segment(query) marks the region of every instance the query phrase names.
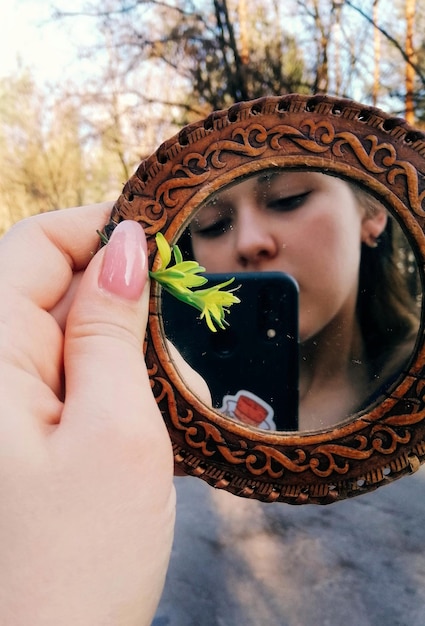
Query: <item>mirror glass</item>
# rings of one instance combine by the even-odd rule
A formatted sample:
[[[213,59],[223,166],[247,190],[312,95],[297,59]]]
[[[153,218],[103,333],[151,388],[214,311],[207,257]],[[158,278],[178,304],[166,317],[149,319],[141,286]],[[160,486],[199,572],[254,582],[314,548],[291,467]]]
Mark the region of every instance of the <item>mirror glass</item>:
[[[232,305],[227,316],[228,328],[212,333],[198,313],[163,293],[162,314],[165,334],[186,361],[205,379],[211,394],[211,404],[229,418],[266,430],[291,431],[317,431],[332,428],[369,408],[400,379],[413,353],[420,320],[420,288],[415,257],[399,224],[379,200],[355,183],[317,171],[301,171],[276,168],[238,179],[209,196],[201,205],[177,243],[185,258],[197,260],[209,274],[219,274],[218,283],[234,275],[236,280],[226,289],[234,289],[242,303]],[[176,368],[189,385],[184,369],[176,362]]]

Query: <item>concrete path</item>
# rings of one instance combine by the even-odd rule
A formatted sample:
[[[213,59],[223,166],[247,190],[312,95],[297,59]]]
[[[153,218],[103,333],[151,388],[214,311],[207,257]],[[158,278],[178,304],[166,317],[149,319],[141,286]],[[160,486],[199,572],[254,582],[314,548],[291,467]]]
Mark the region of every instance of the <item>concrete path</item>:
[[[425,626],[425,467],[412,476],[405,477],[372,493],[324,507],[311,505],[296,507],[284,504],[266,504],[244,499],[213,489],[197,478],[176,478],[178,509],[175,541],[164,593],[153,625],[161,626]]]

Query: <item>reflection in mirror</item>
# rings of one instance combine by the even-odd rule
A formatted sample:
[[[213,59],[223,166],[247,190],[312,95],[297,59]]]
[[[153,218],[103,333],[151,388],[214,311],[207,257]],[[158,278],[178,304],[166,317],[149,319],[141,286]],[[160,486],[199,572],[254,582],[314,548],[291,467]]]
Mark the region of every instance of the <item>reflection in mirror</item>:
[[[178,319],[168,300],[163,302],[164,331],[187,361],[204,376],[212,394],[214,406],[230,417],[265,429],[312,431],[333,427],[370,406],[399,379],[412,354],[419,326],[419,288],[414,255],[399,225],[378,200],[354,183],[321,172],[274,169],[240,179],[216,192],[202,204],[178,244],[189,258],[194,258],[210,273],[240,274],[284,273],[299,289],[299,307],[297,313],[298,288],[281,298],[273,296],[261,305],[255,298],[259,288],[247,288],[246,297],[228,316],[229,328],[217,334],[205,332],[202,340],[193,329],[204,322],[193,320],[187,324],[190,314],[185,310]],[[226,372],[227,392],[216,398],[214,386],[220,372]],[[259,326],[265,329],[267,340],[261,358],[255,358],[261,346]],[[284,328],[283,336],[295,338],[299,332],[299,344],[279,342],[279,328]],[[214,353],[216,359],[203,371],[198,363]],[[295,408],[289,408],[295,384]],[[283,393],[283,409],[274,406]],[[250,380],[261,381],[261,388],[250,386]],[[289,320],[295,310],[295,325]]]

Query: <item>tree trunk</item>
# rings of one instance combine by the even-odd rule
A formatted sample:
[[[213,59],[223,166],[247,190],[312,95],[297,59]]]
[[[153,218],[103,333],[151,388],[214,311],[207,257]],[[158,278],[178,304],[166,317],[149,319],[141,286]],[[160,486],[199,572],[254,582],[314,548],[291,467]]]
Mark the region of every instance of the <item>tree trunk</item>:
[[[405,74],[405,117],[407,122],[414,125],[415,119],[414,92],[415,72],[412,63],[414,63],[414,53],[413,40],[414,20],[415,6],[416,0],[406,0],[405,8],[406,28],[406,54],[407,60]]]
[[[373,107],[378,105],[380,81],[380,68],[381,46],[380,47],[381,39],[381,33],[377,27],[378,21],[378,4],[379,0],[374,0],[373,5],[373,30],[374,34],[373,38],[374,44],[374,71],[373,80],[372,101]]]

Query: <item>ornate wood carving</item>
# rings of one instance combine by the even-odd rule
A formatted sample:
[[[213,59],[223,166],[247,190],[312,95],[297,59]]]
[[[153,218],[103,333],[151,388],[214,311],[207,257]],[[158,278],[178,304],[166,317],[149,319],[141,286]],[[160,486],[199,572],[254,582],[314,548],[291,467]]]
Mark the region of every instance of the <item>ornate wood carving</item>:
[[[425,256],[424,222],[425,212],[425,136],[398,119],[393,118],[378,110],[351,101],[322,96],[289,95],[236,104],[227,110],[215,112],[206,119],[186,127],[143,162],[126,185],[113,210],[107,233],[122,219],[134,219],[140,222],[147,234],[151,268],[156,262],[155,234],[160,230],[170,242],[175,240],[200,202],[213,192],[236,177],[267,168],[311,168],[337,174],[363,185],[369,192],[378,196],[401,222],[419,262],[422,281]],[[418,468],[425,456],[425,372],[423,323],[420,330],[415,352],[409,367],[394,390],[372,409],[331,430],[310,434],[266,433],[229,420],[203,405],[182,382],[165,346],[160,317],[160,294],[157,286],[153,286],[146,354],[153,391],[170,432],[176,461],[186,473],[201,477],[210,484],[238,495],[268,501],[282,501],[295,504],[316,503],[324,504],[372,490]]]

